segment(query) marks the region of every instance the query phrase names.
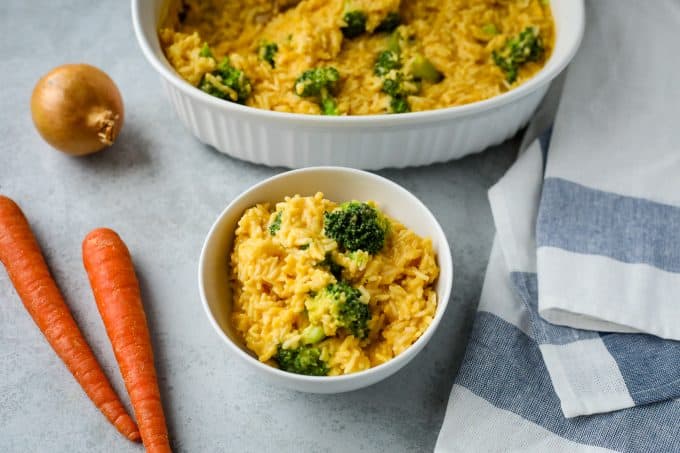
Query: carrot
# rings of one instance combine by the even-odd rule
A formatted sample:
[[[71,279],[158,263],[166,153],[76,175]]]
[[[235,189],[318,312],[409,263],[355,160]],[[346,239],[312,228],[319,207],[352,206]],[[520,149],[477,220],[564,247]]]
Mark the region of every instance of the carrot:
[[[125,409],[108,380],[72,316],[56,284],[51,275],[37,242],[23,213],[15,202],[8,198],[0,195],[0,260],[4,265],[15,288],[25,307],[53,349],[63,361],[92,401],[116,428],[130,440],[139,441],[140,435],[136,425]]]
[[[143,443],[148,452],[170,452],[169,438],[162,406],[156,373],[150,336],[144,311],[138,282],[128,249],[119,236],[110,229],[100,228],[89,233],[83,241],[82,251],[84,265],[87,272],[97,305],[121,371],[138,422]]]

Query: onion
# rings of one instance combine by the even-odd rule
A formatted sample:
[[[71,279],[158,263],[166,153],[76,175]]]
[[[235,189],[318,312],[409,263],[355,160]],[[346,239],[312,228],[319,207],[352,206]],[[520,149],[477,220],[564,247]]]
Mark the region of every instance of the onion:
[[[33,121],[42,138],[56,149],[71,155],[86,155],[100,150],[113,144],[123,125],[124,113],[122,98],[116,86],[109,76],[98,68],[85,64],[66,64],[53,69],[39,80],[34,89],[31,100],[31,108]]]

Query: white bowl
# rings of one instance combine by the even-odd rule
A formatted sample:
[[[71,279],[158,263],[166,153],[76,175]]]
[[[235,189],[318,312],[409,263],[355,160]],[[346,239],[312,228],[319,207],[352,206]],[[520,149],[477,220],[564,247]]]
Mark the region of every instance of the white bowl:
[[[158,20],[165,0],[132,0],[132,18],[138,41],[147,59],[160,74],[162,83],[173,106],[184,125],[201,141],[231,156],[256,163],[293,168],[321,165],[337,165],[368,169],[424,165],[461,157],[499,143],[514,135],[527,122],[545,94],[551,81],[566,67],[576,52],[582,38],[584,26],[584,0],[550,0],[556,24],[556,41],[553,53],[543,69],[533,78],[515,89],[490,99],[466,105],[436,110],[395,115],[379,115],[334,117],[285,113],[262,110],[220,100],[197,89],[179,77],[164,56],[157,36]]]
[[[337,167],[318,167],[293,171],[281,174],[256,185],[233,200],[219,216],[207,236],[200,256],[198,276],[200,296],[206,313],[213,327],[226,344],[229,352],[243,360],[263,378],[272,383],[303,392],[322,393],[336,393],[354,390],[373,384],[393,374],[409,362],[429,341],[443,316],[451,293],[453,265],[449,245],[441,227],[430,211],[412,194],[398,185],[382,177],[363,171]],[[397,219],[421,236],[431,238],[441,272],[436,283],[438,304],[434,318],[428,328],[418,340],[400,355],[385,363],[362,372],[340,376],[318,377],[299,375],[283,371],[260,362],[245,347],[230,322],[231,292],[228,283],[228,264],[235,228],[244,211],[258,203],[283,201],[284,197],[298,194],[304,196],[312,195],[319,191],[323,192],[326,198],[336,201],[359,200],[374,200],[385,213]]]

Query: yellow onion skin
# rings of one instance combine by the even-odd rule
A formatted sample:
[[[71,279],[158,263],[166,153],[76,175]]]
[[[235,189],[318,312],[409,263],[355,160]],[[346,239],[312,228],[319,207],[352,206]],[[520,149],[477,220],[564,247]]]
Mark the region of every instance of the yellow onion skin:
[[[124,116],[123,100],[118,89],[112,79],[105,73],[96,67],[85,64],[66,64],[53,69],[39,80],[34,89],[31,99],[31,109],[34,125],[44,140],[55,148],[70,155],[81,156],[99,151],[113,144],[123,126]]]

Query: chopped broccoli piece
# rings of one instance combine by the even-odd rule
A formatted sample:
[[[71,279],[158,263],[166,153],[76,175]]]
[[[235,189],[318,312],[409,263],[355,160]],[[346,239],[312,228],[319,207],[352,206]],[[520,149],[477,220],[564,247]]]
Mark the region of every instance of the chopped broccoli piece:
[[[322,115],[335,116],[339,115],[339,113],[336,100],[332,97],[326,97],[321,99],[320,103],[321,111]]]
[[[390,105],[390,111],[393,113],[403,113],[411,111],[407,100],[407,96],[415,94],[420,90],[420,86],[418,82],[411,79],[402,72],[394,70],[401,66],[398,56],[394,51],[388,50],[381,53],[375,67],[374,72],[379,75],[383,75],[383,82],[382,91],[391,96]],[[398,57],[395,62],[394,56]]]
[[[318,325],[310,325],[303,331],[301,339],[304,344],[314,344],[319,342],[325,338],[325,333],[323,327]]]
[[[324,232],[326,236],[335,240],[342,249],[350,251],[363,250],[373,255],[377,253],[383,248],[389,229],[389,221],[375,208],[365,203],[354,201],[343,203],[339,208],[324,214]]]
[[[213,54],[207,42],[204,42],[204,43],[199,53],[200,58],[201,57],[208,58],[214,58]]]
[[[371,313],[368,304],[361,302],[358,298],[355,297],[349,298],[339,307],[339,322],[343,325],[356,337],[360,339],[364,339],[368,336],[369,330],[367,323],[371,318]]]
[[[269,63],[272,68],[275,68],[275,62],[274,58],[279,49],[277,44],[272,42],[266,42],[261,44],[258,51],[258,55],[260,59]]]
[[[338,282],[327,286],[313,298],[306,301],[306,306],[310,320],[314,325],[330,323],[336,327],[341,327],[346,329],[358,339],[365,339],[369,333],[368,323],[371,318],[370,306],[361,300],[361,292],[344,282]]]
[[[400,59],[398,53],[392,50],[386,50],[379,53],[374,65],[374,74],[378,76],[384,76],[392,70],[401,68],[401,64]]]
[[[494,62],[505,74],[508,83],[514,83],[517,79],[519,68],[528,61],[538,61],[542,56],[544,52],[543,44],[537,27],[527,27],[516,37],[508,39],[503,47],[499,50],[493,51],[492,56]]]
[[[482,32],[488,35],[493,36],[499,33],[499,32],[496,26],[492,23],[488,23],[481,28]]]
[[[397,12],[389,12],[374,31],[377,32],[391,32],[399,26],[401,22],[401,15]]]
[[[366,25],[367,17],[365,13],[361,11],[356,10],[346,12],[343,17],[343,21],[345,24],[341,29],[344,36],[349,39],[357,37],[364,33],[366,30]]]
[[[399,31],[394,31],[389,37],[387,43],[387,49],[400,54],[404,43],[404,39],[402,35]]]
[[[339,72],[333,67],[319,67],[305,71],[296,81],[294,87],[294,92],[301,97],[316,97],[319,104],[323,115],[339,115],[336,102],[332,94],[337,87],[337,83],[340,78]]]
[[[276,215],[274,219],[270,224],[268,228],[268,230],[271,236],[275,236],[280,229],[282,220],[282,211],[279,211]]]
[[[318,264],[319,266],[328,268],[329,272],[339,281],[341,278],[343,267],[337,263],[333,260],[331,252],[327,252],[323,261]]]
[[[294,88],[295,93],[302,97],[320,96],[325,91],[332,91],[335,87],[340,77],[339,72],[334,67],[320,67],[307,70],[296,80]]]
[[[360,269],[364,268],[368,262],[370,254],[366,252],[361,250],[356,250],[358,251],[353,251],[348,254],[348,258]]]
[[[407,113],[411,111],[410,106],[407,100],[403,97],[393,97],[390,101],[390,112],[396,114],[403,113]]]
[[[433,83],[439,83],[443,79],[443,75],[436,68],[429,59],[420,54],[416,54],[416,55],[410,69],[411,75],[417,80],[422,80]]]
[[[407,74],[401,71],[402,65],[400,53],[405,42],[400,32],[395,31],[388,40],[387,50],[380,52],[374,65],[374,74],[383,78],[382,91],[391,96],[389,109],[391,113],[405,113],[411,111],[407,96],[417,94],[421,89],[420,80],[436,83],[441,80],[442,75],[429,60],[418,54],[410,68],[411,72]]]
[[[243,71],[237,69],[231,65],[228,58],[224,58],[213,72],[205,74],[202,80],[199,84],[199,88],[203,91],[213,96],[233,102],[244,103],[250,95],[252,88],[249,80]]]
[[[384,92],[395,98],[403,96],[403,91],[401,87],[401,81],[403,78],[403,73],[397,73],[395,78],[389,78],[384,80],[382,90]]]
[[[324,376],[328,374],[328,365],[320,358],[321,352],[318,348],[310,346],[303,346],[292,349],[283,349],[280,345],[274,358],[282,370],[293,373],[314,376]]]
[[[382,91],[394,98],[405,98],[409,95],[417,94],[420,89],[420,84],[401,72],[397,72],[390,75],[384,79],[383,84]]]
[[[299,245],[299,249],[305,251],[303,250],[307,250],[310,246],[310,243],[306,243],[308,244],[304,244],[300,246]]]

